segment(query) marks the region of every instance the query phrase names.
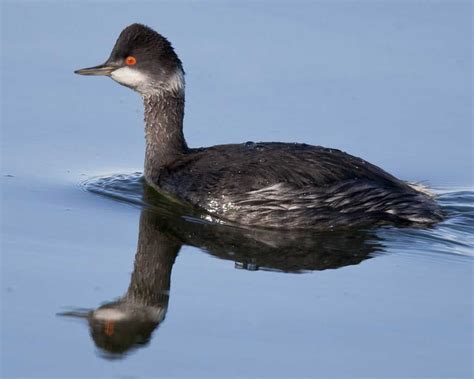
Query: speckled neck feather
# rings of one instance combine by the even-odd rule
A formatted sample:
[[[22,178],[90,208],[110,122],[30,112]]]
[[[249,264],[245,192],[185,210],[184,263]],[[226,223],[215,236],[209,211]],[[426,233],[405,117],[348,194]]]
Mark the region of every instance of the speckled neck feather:
[[[157,183],[161,170],[187,152],[187,145],[183,133],[183,126],[184,108],[185,100],[183,91],[160,91],[159,93],[143,96],[144,103],[146,148],[144,176],[149,183]]]

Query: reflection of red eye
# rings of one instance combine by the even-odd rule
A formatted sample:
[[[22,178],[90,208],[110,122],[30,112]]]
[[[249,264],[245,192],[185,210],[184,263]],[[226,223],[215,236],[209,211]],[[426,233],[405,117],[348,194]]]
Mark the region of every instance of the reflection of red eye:
[[[125,64],[128,65],[133,65],[137,63],[136,58],[132,56],[128,56],[125,60]]]

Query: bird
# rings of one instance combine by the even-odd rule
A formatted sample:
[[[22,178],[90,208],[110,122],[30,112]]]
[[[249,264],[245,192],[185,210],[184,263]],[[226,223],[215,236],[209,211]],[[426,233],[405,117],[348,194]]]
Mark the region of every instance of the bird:
[[[393,176],[375,165],[337,149],[298,143],[266,142],[248,142],[197,148],[192,148],[187,145],[183,132],[185,101],[185,73],[180,59],[168,39],[148,26],[135,22],[122,30],[107,60],[102,65],[76,70],[75,74],[106,76],[140,94],[143,100],[146,147],[143,174],[147,184],[160,193],[202,212],[204,219],[245,228],[300,229],[327,230],[383,225],[405,226],[429,226],[440,222],[445,216],[433,196]],[[252,125],[252,119],[245,122]]]

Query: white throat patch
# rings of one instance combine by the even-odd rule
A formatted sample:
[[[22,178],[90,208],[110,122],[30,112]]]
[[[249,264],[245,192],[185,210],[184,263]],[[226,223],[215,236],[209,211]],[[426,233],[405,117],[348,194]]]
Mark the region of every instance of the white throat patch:
[[[155,93],[160,90],[166,90],[181,93],[184,91],[185,84],[184,77],[184,72],[179,68],[171,75],[169,77],[165,82],[159,83],[154,82],[151,78],[135,69],[132,67],[127,66],[114,70],[111,74],[112,79],[121,84],[134,89],[143,95],[150,95]]]
[[[150,81],[147,76],[136,70],[130,67],[126,66],[115,70],[111,74],[111,78],[119,83],[129,87],[135,88],[140,91],[140,89],[147,85]]]

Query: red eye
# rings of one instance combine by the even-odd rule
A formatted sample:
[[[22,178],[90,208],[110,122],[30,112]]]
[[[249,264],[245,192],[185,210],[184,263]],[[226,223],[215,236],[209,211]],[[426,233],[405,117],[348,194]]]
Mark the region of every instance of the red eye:
[[[125,64],[128,65],[133,65],[137,63],[136,58],[132,56],[128,56],[125,60]]]

